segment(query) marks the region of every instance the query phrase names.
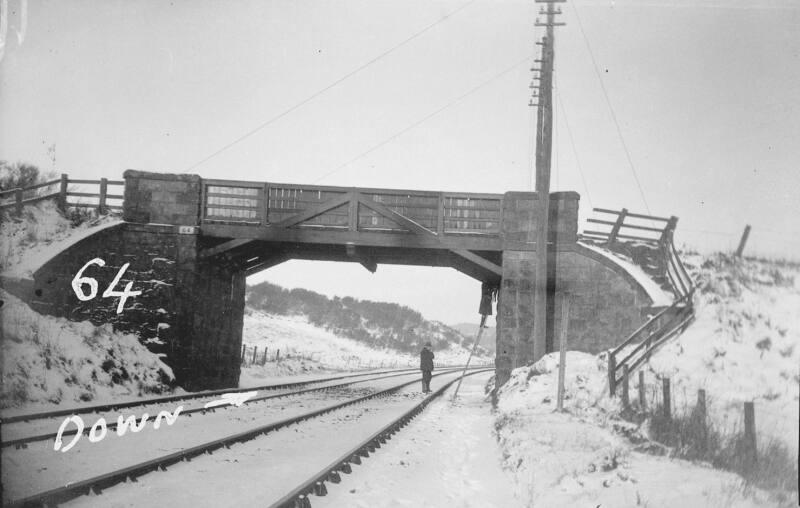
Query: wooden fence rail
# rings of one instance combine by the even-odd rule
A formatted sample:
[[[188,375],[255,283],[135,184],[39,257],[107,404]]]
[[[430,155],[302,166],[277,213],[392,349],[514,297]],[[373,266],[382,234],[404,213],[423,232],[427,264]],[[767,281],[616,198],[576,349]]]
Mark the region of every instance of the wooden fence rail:
[[[22,213],[24,206],[34,204],[46,200],[54,199],[62,211],[71,208],[81,208],[96,209],[100,213],[105,213],[111,210],[122,210],[123,193],[110,194],[108,190],[109,186],[124,186],[124,181],[110,180],[104,178],[97,180],[69,179],[67,174],[62,174],[59,179],[46,182],[23,188],[17,188],[0,191],[0,210],[12,209],[17,216]],[[71,189],[69,185],[98,185],[98,192],[81,192]],[[70,197],[81,198],[88,198],[93,201],[69,201]],[[109,200],[115,201],[110,203]]]
[[[683,331],[695,319],[692,298],[695,286],[680,258],[674,244],[673,237],[678,218],[674,216],[662,217],[633,213],[624,208],[620,211],[594,207],[595,212],[608,216],[612,216],[612,220],[592,218],[586,220],[591,223],[607,226],[608,230],[586,230],[581,234],[582,239],[601,243],[612,250],[625,239],[647,245],[656,253],[659,273],[668,283],[676,297],[673,304],[659,312],[623,341],[620,345],[609,351],[608,364],[609,388],[612,396],[616,394],[616,389],[624,378],[623,372],[632,373],[646,361],[647,361],[656,349]],[[618,357],[624,349],[635,344],[637,345],[622,358]],[[644,221],[650,222],[645,226]]]

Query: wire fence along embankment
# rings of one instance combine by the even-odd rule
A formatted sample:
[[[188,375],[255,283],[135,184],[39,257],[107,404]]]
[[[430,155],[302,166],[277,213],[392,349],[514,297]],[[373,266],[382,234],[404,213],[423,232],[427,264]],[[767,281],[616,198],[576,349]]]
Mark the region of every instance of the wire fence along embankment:
[[[608,375],[610,392],[613,397],[623,377],[628,375],[650,358],[654,351],[672,338],[681,334],[695,318],[693,299],[695,285],[685,268],[674,245],[674,233],[678,219],[675,215],[668,218],[632,213],[624,208],[620,211],[594,207],[594,211],[612,217],[612,221],[605,218],[588,218],[587,222],[600,225],[605,230],[585,230],[581,236],[582,240],[600,245],[610,250],[630,257],[656,281],[675,295],[674,303],[658,312],[620,344],[608,353]],[[635,347],[622,356],[623,352],[635,343]]]
[[[397,368],[413,367],[419,363],[418,359],[412,355],[408,354],[391,359],[365,359],[357,355],[349,355],[342,357],[330,358],[323,352],[306,352],[293,350],[289,348],[275,348],[243,345],[241,353],[241,366],[247,367],[265,366],[269,363],[279,363],[286,360],[298,359],[342,370]],[[477,362],[470,362],[477,367],[489,367],[494,366],[494,359],[483,359]],[[440,368],[463,366],[451,362],[434,362],[434,368]]]
[[[783,441],[773,438],[764,439],[764,433],[760,434],[764,442],[758,444],[757,435],[756,409],[753,401],[742,402],[741,417],[733,419],[732,425],[726,428],[714,424],[709,417],[708,407],[714,394],[707,395],[705,389],[698,389],[696,403],[692,406],[685,402],[681,412],[677,410],[670,378],[656,375],[656,383],[647,384],[644,371],[638,371],[637,393],[632,397],[630,393],[630,379],[626,370],[620,382],[622,410],[622,415],[625,419],[641,422],[648,419],[648,440],[657,445],[655,449],[651,446],[645,446],[646,452],[667,453],[666,447],[672,447],[671,455],[678,457],[709,462],[716,467],[736,472],[757,486],[779,492],[797,492],[798,469],[795,456]]]

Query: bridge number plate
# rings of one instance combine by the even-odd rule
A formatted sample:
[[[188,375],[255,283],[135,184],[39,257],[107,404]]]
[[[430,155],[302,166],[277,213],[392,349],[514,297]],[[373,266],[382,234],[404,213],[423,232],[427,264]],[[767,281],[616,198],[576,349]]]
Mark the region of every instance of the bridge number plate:
[[[196,234],[198,229],[194,226],[179,226],[178,229],[178,233],[181,234]]]

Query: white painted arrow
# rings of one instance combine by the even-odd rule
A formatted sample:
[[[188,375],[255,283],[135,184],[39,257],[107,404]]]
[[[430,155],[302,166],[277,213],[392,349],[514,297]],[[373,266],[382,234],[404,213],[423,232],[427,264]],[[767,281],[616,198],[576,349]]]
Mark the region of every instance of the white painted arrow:
[[[251,392],[235,393],[229,393],[223,394],[221,399],[208,402],[204,406],[205,409],[219,406],[230,405],[238,407],[257,394],[257,391],[249,391]]]

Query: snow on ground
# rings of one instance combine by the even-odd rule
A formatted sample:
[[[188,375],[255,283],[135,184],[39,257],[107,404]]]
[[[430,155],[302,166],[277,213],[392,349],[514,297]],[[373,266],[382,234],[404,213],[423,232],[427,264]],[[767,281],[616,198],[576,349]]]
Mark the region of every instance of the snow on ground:
[[[363,342],[338,336],[331,332],[313,325],[303,316],[280,316],[249,310],[244,318],[243,344],[251,351],[253,347],[257,347],[256,363],[260,363],[265,346],[268,360],[265,365],[243,366],[239,386],[252,386],[272,377],[330,371],[372,368],[413,367],[419,364],[418,353],[404,353],[388,349],[373,349]],[[470,351],[460,346],[451,345],[447,350],[434,351],[437,366],[464,364]],[[473,357],[472,365],[485,364],[492,361],[492,357]],[[276,350],[280,350],[280,361],[275,361]]]
[[[465,377],[456,403],[451,402],[452,387],[440,398],[433,402],[403,430],[374,453],[359,466],[353,465],[353,474],[343,475],[341,484],[328,484],[328,496],[311,499],[314,507],[465,507],[508,507],[523,506],[520,500],[514,498],[512,478],[502,470],[502,458],[493,435],[493,421],[491,407],[483,388],[489,374]]]
[[[108,215],[84,223],[76,227],[72,227],[71,223],[60,214],[54,201],[47,200],[37,204],[25,207],[21,220],[13,219],[3,220],[0,226],[0,236],[4,245],[0,252],[0,270],[4,276],[29,278],[38,268],[65,249],[83,239],[101,230],[116,225],[122,221],[119,217]]]
[[[672,341],[654,355],[646,368],[649,379],[655,379],[655,373],[670,377],[677,410],[694,405],[698,388],[706,389],[709,418],[718,428],[729,431],[736,427],[742,428],[743,401],[754,401],[757,431],[762,442],[774,438],[783,442],[796,453],[800,418],[800,269],[762,261],[736,260],[724,255],[705,256],[687,256],[686,263],[701,287],[695,296],[697,320],[678,338]]]
[[[100,402],[118,400],[122,397],[159,393],[172,390],[167,385],[174,377],[171,369],[141,345],[134,335],[113,332],[110,325],[97,327],[88,322],[74,322],[61,318],[40,315],[16,298],[0,289],[0,298],[4,303],[0,310],[2,333],[0,348],[2,355],[2,393],[0,397],[0,407],[24,407],[33,409],[91,401]]]
[[[622,268],[627,272],[644,288],[648,295],[653,301],[653,306],[670,306],[673,302],[673,296],[664,290],[640,267],[631,260],[625,258],[620,254],[586,243],[578,242],[584,247],[601,255]]]
[[[610,401],[604,395],[605,364],[602,360],[583,353],[569,352],[567,358],[565,413],[556,413],[557,354],[550,354],[532,366],[515,369],[509,382],[499,390],[495,427],[504,458],[504,466],[514,475],[516,496],[523,502],[518,506],[628,506],[669,507],[673,506],[734,507],[772,506],[766,494],[755,489],[744,490],[741,478],[736,475],[685,461],[635,452],[630,442],[598,422],[604,418],[609,420],[616,401]]]

